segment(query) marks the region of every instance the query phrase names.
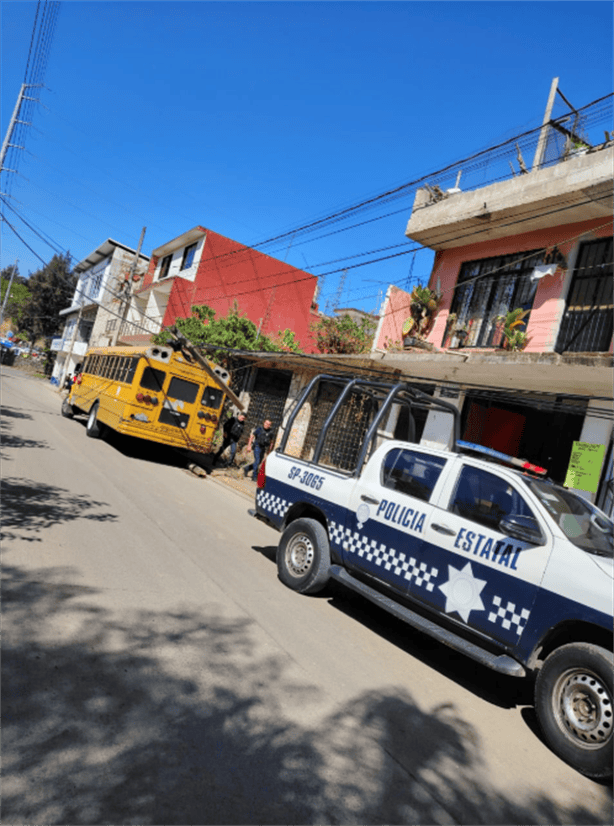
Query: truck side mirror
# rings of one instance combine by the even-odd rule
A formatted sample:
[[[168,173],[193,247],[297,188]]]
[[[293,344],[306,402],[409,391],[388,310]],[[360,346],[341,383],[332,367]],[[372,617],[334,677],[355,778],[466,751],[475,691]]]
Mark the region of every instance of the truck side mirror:
[[[544,540],[542,532],[536,519],[532,517],[517,515],[511,515],[500,520],[499,524],[499,528],[501,532],[509,536],[534,545],[538,545],[542,544]]]

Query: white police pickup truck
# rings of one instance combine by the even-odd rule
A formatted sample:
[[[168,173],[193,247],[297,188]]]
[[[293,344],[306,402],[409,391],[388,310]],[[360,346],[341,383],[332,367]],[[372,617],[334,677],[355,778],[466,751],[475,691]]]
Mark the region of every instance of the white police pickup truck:
[[[527,471],[541,469],[525,464],[524,472],[479,457],[479,447],[464,453],[457,437],[451,450],[430,449],[415,443],[415,413],[418,408],[453,416],[456,437],[460,429],[457,409],[407,386],[319,375],[311,382],[288,419],[279,445],[260,470],[253,515],[282,532],[277,553],[279,579],[291,589],[306,594],[317,593],[332,579],[365,596],[407,624],[503,674],[520,677],[535,675],[535,709],[547,743],[561,758],[592,779],[612,776],[613,738],[613,525],[606,515],[579,496]],[[312,450],[297,449],[296,434],[317,407],[324,388],[333,388],[332,404]],[[404,408],[407,431],[402,439],[390,437],[384,430]],[[360,421],[365,435],[349,444],[345,436]]]

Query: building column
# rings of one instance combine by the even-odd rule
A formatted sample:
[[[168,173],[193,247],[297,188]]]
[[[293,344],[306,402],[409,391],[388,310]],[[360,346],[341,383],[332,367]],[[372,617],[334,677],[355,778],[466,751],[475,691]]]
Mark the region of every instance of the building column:
[[[452,415],[440,410],[433,409],[429,411],[420,443],[424,446],[437,449],[451,449],[454,441],[454,419]],[[457,385],[437,387],[433,398],[442,399],[454,405],[460,412],[465,401],[465,393],[461,391]]]

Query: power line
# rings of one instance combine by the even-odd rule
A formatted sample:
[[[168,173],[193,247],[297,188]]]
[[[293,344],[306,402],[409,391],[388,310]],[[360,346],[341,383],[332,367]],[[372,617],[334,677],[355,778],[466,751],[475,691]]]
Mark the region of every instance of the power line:
[[[286,287],[309,280],[313,278],[322,277],[349,269],[352,269],[407,254],[411,252],[420,251],[424,249],[431,249],[423,246],[417,246],[398,254],[383,257],[374,261],[373,260],[359,264],[350,265],[321,274],[319,276],[309,275],[303,278],[293,279],[277,284],[278,287]],[[580,204],[574,201],[570,205],[539,213],[535,213],[534,209],[527,217],[522,217],[501,226],[512,226],[516,224],[521,223],[536,217],[542,217],[576,207]],[[225,293],[215,296],[210,297],[209,300],[230,300],[245,295],[256,293],[270,288],[271,284],[268,287],[260,286],[254,289],[238,292],[234,291],[232,295]],[[480,225],[480,228],[472,232],[446,239],[449,243],[450,240],[465,240],[476,234],[480,234],[484,231]],[[481,275],[462,283],[469,283],[469,281],[492,276],[497,270]],[[291,268],[272,274],[267,277],[273,277],[278,276],[297,268]],[[574,240],[585,233],[581,233],[576,236],[556,243],[567,243]],[[144,316],[145,319],[155,324],[159,323],[157,319]],[[43,259],[26,244],[26,245],[36,256],[41,262],[45,263]],[[14,229],[9,223],[8,225],[25,245],[25,243]],[[232,284],[247,283],[252,280],[251,278],[244,281],[237,281]],[[580,205],[594,202],[596,199],[588,199]],[[444,292],[450,292],[454,290],[457,285],[455,285]],[[610,221],[597,228],[608,226]],[[603,196],[603,198],[596,200],[604,200],[610,196]],[[145,328],[140,328],[145,332],[151,332]],[[105,305],[101,305],[104,309],[108,309]],[[114,294],[117,299],[121,297]],[[7,204],[15,213],[15,210]],[[225,255],[218,257],[221,258],[225,257]],[[24,218],[23,221],[28,225]],[[542,249],[546,250],[547,246]],[[535,254],[534,250],[531,255]],[[226,266],[230,266],[229,262]],[[186,309],[184,306],[184,313]]]
[[[443,173],[462,164],[465,168],[470,158],[478,158],[477,166],[486,164],[497,158],[497,151],[501,155],[511,152],[517,141],[526,140],[540,131],[543,127],[539,126],[508,139],[495,146],[488,147],[466,159],[449,164],[441,169],[430,173],[394,189],[361,202],[315,222],[318,225],[328,221],[335,223],[345,219],[349,213],[360,210],[364,206],[388,201],[400,196],[407,197],[410,193],[409,188],[429,179],[436,182]],[[314,225],[314,221],[310,223],[288,231],[265,241],[252,244],[250,248],[243,244],[244,249],[256,249],[271,244],[277,239],[286,239],[288,235],[294,235],[304,232]],[[390,213],[336,230],[314,240],[379,220],[404,211],[403,208]],[[611,94],[585,105],[582,110],[586,110],[606,101],[611,101]],[[64,199],[66,203],[94,218],[97,218],[80,207]],[[563,120],[570,115],[566,114],[559,117],[557,121]],[[230,256],[235,255],[239,250],[223,254]],[[494,181],[501,179],[495,177]]]

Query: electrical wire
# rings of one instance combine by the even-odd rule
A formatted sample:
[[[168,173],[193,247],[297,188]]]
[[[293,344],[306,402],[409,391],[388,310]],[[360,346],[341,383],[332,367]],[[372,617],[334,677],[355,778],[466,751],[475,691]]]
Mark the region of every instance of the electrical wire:
[[[466,166],[469,159],[465,159],[448,165],[442,169],[428,174],[387,192],[361,202],[357,205],[346,208],[328,218],[320,219],[315,223],[319,224],[330,219],[334,222],[346,219],[344,213],[352,212],[359,209],[364,205],[382,201],[383,202],[393,194],[403,191],[407,195],[412,194],[408,189],[429,179],[434,183],[440,180],[441,174],[460,165]],[[480,158],[477,166],[491,163],[492,159],[497,157],[497,152],[507,155],[515,149],[509,145],[525,140],[533,139],[542,129],[541,125],[520,135],[516,135],[506,140],[494,147],[490,146],[471,156],[469,158]],[[277,238],[285,239],[289,236],[295,238],[298,233],[303,233],[306,227],[312,226],[313,222],[302,227],[294,228],[271,239],[253,244],[249,247],[241,244],[241,249],[258,249],[269,244]],[[386,218],[405,210],[400,209],[386,215],[377,217],[348,227],[344,227],[328,234],[333,234]],[[613,95],[607,95],[583,106],[581,111],[589,109],[605,101],[610,101],[610,109]],[[65,203],[85,213],[90,217],[97,218],[78,206],[64,199]],[[236,249],[222,255],[227,256],[234,256],[242,250]],[[485,185],[504,179],[506,175],[500,178],[490,179]],[[569,117],[569,112],[557,118],[557,122]],[[302,243],[312,242],[310,239]]]
[[[241,292],[233,291],[232,295],[225,293],[208,297],[208,301],[229,300],[245,295],[261,292],[265,289],[271,289],[274,287],[286,287],[313,279],[315,277],[320,277],[348,269],[353,269],[357,267],[363,266],[403,255],[416,251],[429,248],[419,246],[391,256],[386,256],[375,261],[364,262],[361,264],[350,265],[344,268],[339,268],[317,276],[309,275],[303,278],[293,279],[285,282],[273,284],[269,286],[262,286],[249,290],[245,290]],[[568,209],[577,207],[578,203],[574,201],[568,206],[559,208],[536,214],[540,217],[551,215]],[[467,280],[463,284],[469,283],[474,280],[478,280],[482,278],[491,277],[506,267],[502,267]],[[506,224],[502,225],[508,227],[531,219],[537,217],[534,211],[529,216],[520,218]],[[463,239],[465,240],[473,235],[482,233],[484,228],[480,227],[477,231],[457,236],[446,240],[456,240]],[[291,267],[281,271],[271,274],[266,277],[277,277],[295,269]],[[574,241],[584,233],[578,235],[557,243],[562,244]],[[244,283],[248,283],[254,279],[252,278],[241,281],[232,282],[233,284]],[[155,319],[148,317],[144,318],[154,324],[159,323]],[[456,284],[443,292],[451,292],[456,288]],[[593,203],[596,199],[589,199],[581,204]],[[610,221],[596,228],[599,229],[609,225]],[[534,249],[527,257],[532,257],[535,253]],[[16,214],[18,214],[14,208],[7,204]],[[36,254],[36,257],[44,263],[42,258]],[[114,295],[114,297],[121,299],[120,295]],[[549,247],[545,247],[541,250],[546,251]],[[604,196],[604,198],[596,200],[602,200],[610,196]],[[184,312],[188,309],[184,306]],[[33,252],[32,248],[26,245]],[[27,224],[26,219],[22,219]],[[15,229],[9,224],[10,228]],[[143,331],[149,332],[148,329]]]

